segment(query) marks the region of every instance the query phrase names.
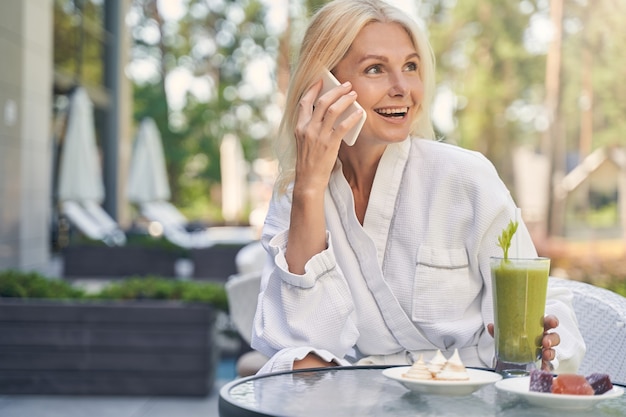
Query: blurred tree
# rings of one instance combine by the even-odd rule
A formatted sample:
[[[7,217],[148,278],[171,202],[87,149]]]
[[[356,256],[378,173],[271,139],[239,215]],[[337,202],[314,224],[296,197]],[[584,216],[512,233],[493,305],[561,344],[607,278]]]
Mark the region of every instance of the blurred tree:
[[[566,129],[567,149],[571,152],[580,152],[582,158],[598,147],[616,144],[624,145],[623,132],[626,132],[626,85],[623,81],[624,69],[626,65],[626,55],[624,51],[626,36],[626,27],[623,22],[626,11],[626,2],[622,0],[597,0],[593,1],[573,0],[564,0],[563,34],[562,111]]]
[[[248,161],[257,157],[261,148],[260,143],[272,131],[268,114],[275,89],[271,78],[278,41],[265,30],[265,9],[258,0],[219,0],[208,2],[200,0],[181,0],[182,13],[175,17],[169,16],[160,9],[163,3],[156,0],[134,0],[129,17],[132,26],[133,54],[130,71],[135,83],[135,120],[148,116],[154,118],[161,132],[172,193],[172,201],[184,207],[205,207],[204,212],[193,211],[195,215],[219,221],[219,196],[211,195],[211,191],[220,184],[220,158],[219,149],[222,137],[227,133],[234,133],[241,141]]]
[[[623,116],[626,112],[626,104],[623,99],[626,95],[626,89],[621,79],[625,60],[623,52],[626,30],[621,22],[626,9],[626,3],[622,1],[602,0],[591,2],[576,0],[552,0],[549,7],[552,12],[561,8],[559,20],[552,25],[558,29],[553,38],[561,41],[559,55],[560,67],[552,85],[557,90],[554,119],[546,132],[548,136],[546,142],[552,142],[552,160],[553,184],[557,182],[596,148],[616,144],[625,144],[621,137],[626,127],[626,121]],[[565,196],[557,190],[552,195],[550,221],[547,228],[549,235],[563,236],[565,219]],[[549,95],[548,81],[545,86]],[[549,52],[548,63],[551,56]]]
[[[544,153],[550,159],[552,178],[551,184],[563,177],[573,166],[572,161],[577,162],[597,147],[625,143],[621,137],[626,128],[626,100],[626,86],[621,80],[626,59],[623,51],[626,28],[621,21],[626,12],[626,2],[617,0],[526,0],[507,2],[492,0],[469,0],[461,2],[442,0],[424,0],[420,6],[437,58],[439,87],[451,93],[454,100],[452,108],[455,124],[454,128],[441,132],[446,140],[483,152],[496,166],[506,183],[512,188],[511,152],[516,146],[527,144]],[[550,233],[561,235],[563,207],[552,200],[550,221],[546,226]],[[557,193],[551,191],[550,198],[555,199]],[[562,13],[554,13],[562,5]]]
[[[56,74],[71,79],[72,83],[89,87],[102,85],[103,81],[103,63],[101,62],[106,38],[102,25],[102,6],[98,1],[92,0],[77,1],[73,0],[54,0],[54,23],[53,27],[54,45],[54,66]]]
[[[320,8],[324,5],[330,1],[328,0],[306,0],[306,8],[308,11],[309,16],[311,15]]]
[[[493,162],[507,184],[512,184],[512,164],[510,158],[513,148],[520,143],[534,141],[533,132],[519,116],[516,110],[537,102],[543,82],[543,65],[524,46],[524,38],[531,14],[521,10],[517,2],[503,2],[496,0],[468,0],[461,2],[433,0],[425,2],[421,8],[430,33],[430,38],[437,58],[438,84],[452,91],[455,96],[453,110],[457,126],[446,134],[445,140],[456,143],[464,147],[481,151]]]

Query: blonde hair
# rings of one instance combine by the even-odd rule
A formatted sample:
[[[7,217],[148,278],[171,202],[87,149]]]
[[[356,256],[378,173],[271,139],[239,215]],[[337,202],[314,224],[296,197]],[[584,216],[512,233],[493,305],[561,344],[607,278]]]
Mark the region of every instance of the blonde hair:
[[[399,24],[406,30],[420,56],[419,72],[424,86],[424,97],[419,114],[411,129],[411,134],[426,138],[435,138],[430,115],[430,108],[435,88],[435,62],[431,46],[426,36],[416,23],[406,13],[391,5],[380,0],[334,0],[324,6],[313,16],[305,33],[297,62],[292,72],[276,147],[280,170],[276,186],[279,193],[284,193],[295,176],[296,152],[296,140],[294,134],[298,113],[298,103],[303,95],[312,84],[319,80],[323,68],[333,69],[347,53],[355,38],[366,25],[374,22]]]

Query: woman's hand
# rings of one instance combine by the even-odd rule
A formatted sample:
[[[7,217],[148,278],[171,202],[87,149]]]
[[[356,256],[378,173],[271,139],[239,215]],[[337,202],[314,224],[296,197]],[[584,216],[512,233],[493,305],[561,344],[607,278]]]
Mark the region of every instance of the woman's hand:
[[[554,347],[560,344],[560,336],[555,332],[551,332],[551,330],[557,327],[559,323],[558,318],[553,315],[544,316],[544,331],[542,341],[542,364],[541,366],[542,370],[550,371],[550,373],[553,369],[551,362],[556,357],[556,353]],[[490,323],[487,327],[489,333],[493,338],[494,334],[494,325]]]
[[[324,209],[324,194],[337,159],[339,148],[343,137],[357,122],[360,114],[356,112],[341,122],[337,129],[333,128],[339,115],[356,100],[356,93],[351,90],[351,83],[345,83],[331,90],[317,98],[322,87],[321,78],[318,83],[314,84],[302,97],[299,103],[298,117],[295,129],[296,147],[296,163],[290,224],[286,252],[285,256],[290,272],[304,275],[306,263],[315,255],[326,249],[326,229]]]
[[[555,332],[551,332],[552,329],[556,328],[559,324],[558,318],[553,315],[544,316],[544,333],[542,341],[542,369],[552,372],[553,368],[550,362],[556,358],[556,351],[552,348],[560,344],[560,338],[559,334]]]
[[[325,189],[336,160],[341,140],[349,130],[357,124],[360,114],[356,112],[335,127],[336,120],[350,105],[356,101],[357,95],[352,89],[351,83],[346,82],[317,98],[322,88],[321,79],[305,92],[299,103],[298,117],[295,128],[295,134],[297,146],[296,175],[296,186],[309,190],[321,191]]]

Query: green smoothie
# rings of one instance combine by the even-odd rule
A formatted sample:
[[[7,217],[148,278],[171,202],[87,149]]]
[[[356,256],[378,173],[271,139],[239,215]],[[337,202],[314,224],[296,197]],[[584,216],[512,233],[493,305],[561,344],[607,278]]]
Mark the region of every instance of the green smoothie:
[[[537,361],[541,354],[541,343],[543,332],[543,319],[545,311],[546,295],[550,264],[550,259],[546,258],[526,259],[512,259],[492,258],[491,266],[494,308],[495,343],[496,355],[499,361],[514,364],[526,364]]]

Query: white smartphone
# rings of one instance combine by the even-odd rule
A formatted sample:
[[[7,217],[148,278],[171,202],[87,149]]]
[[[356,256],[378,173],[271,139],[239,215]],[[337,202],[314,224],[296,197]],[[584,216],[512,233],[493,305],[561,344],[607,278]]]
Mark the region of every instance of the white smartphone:
[[[365,111],[362,111],[360,120],[354,127],[347,132],[343,139],[346,144],[350,146],[354,145],[363,126],[366,120],[366,115]],[[328,69],[324,69],[322,79],[323,77],[323,85],[320,96],[335,87],[340,85],[340,83],[332,74]],[[336,122],[336,125],[344,120],[355,111],[363,109],[356,101],[348,107],[338,118]]]

